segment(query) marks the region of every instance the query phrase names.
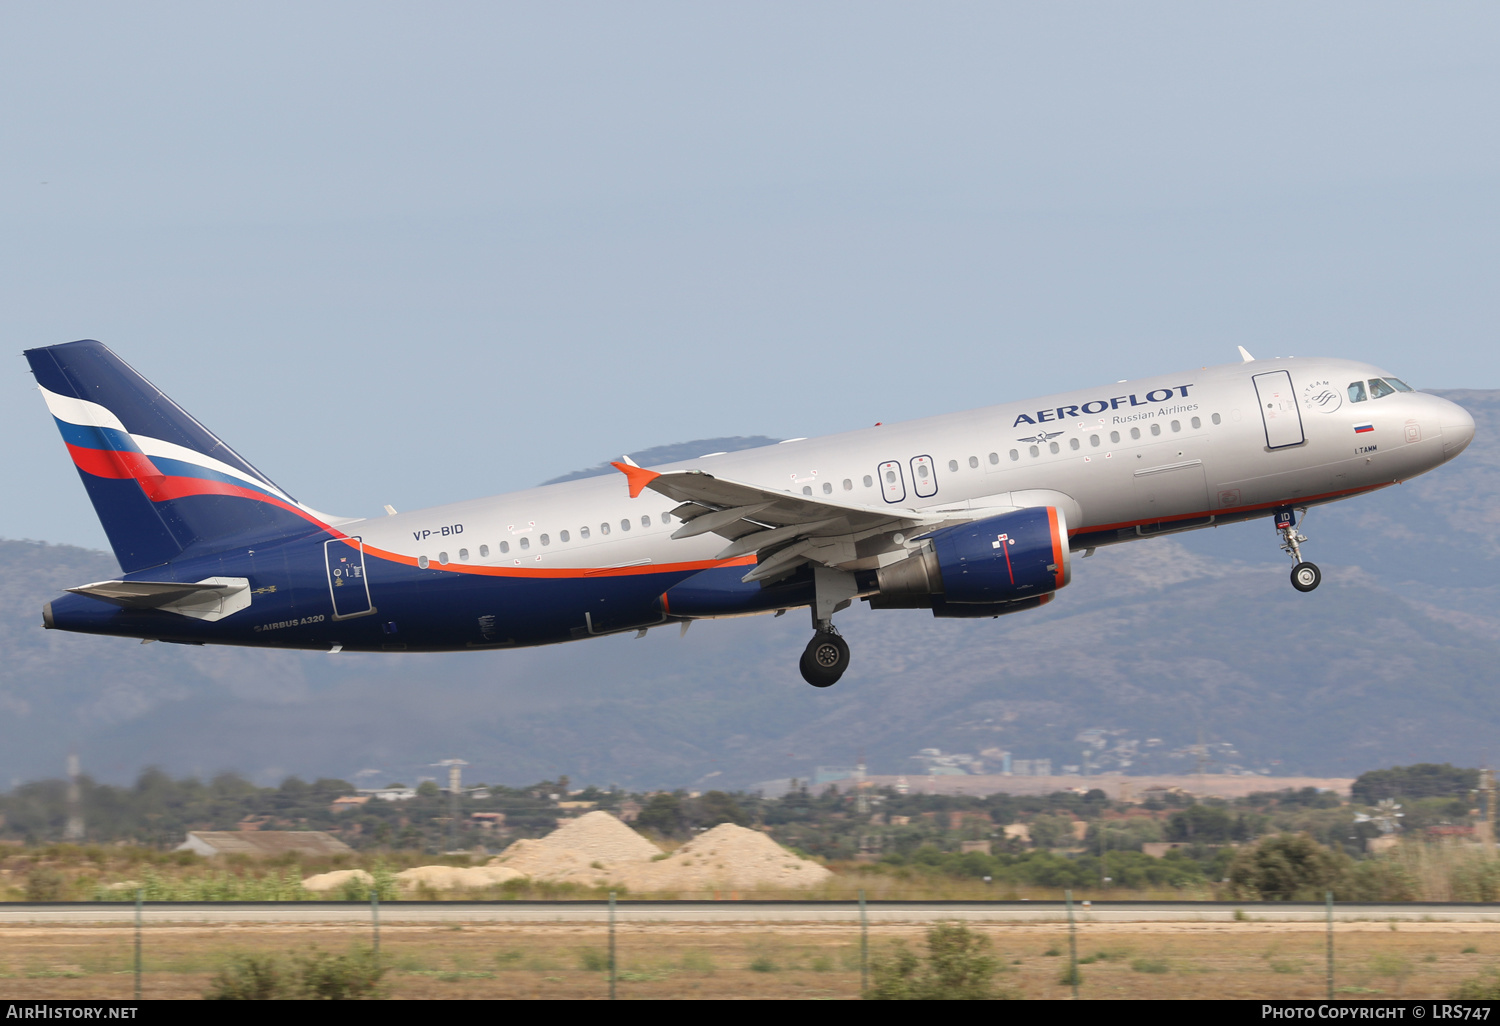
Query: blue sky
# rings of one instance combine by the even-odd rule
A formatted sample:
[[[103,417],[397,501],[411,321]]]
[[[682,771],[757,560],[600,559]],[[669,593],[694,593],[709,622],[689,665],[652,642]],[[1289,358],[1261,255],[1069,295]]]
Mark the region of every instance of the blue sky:
[[[103,546],[104,540],[19,353],[25,348],[92,336],[107,343],[295,496],[330,512],[356,516],[506,491],[648,445],[728,434],[810,435],[1233,359],[1236,344],[1261,354],[1368,358],[1422,387],[1500,387],[1500,8],[1492,4],[589,4],[7,4],[0,7],[0,247],[0,428],[6,432],[0,535]]]

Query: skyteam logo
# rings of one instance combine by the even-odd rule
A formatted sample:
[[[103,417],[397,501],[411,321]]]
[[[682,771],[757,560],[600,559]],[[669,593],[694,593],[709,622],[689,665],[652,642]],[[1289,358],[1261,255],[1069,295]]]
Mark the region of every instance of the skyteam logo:
[[[1310,382],[1301,390],[1301,403],[1305,409],[1326,414],[1335,412],[1342,407],[1343,398],[1339,391],[1327,380]]]

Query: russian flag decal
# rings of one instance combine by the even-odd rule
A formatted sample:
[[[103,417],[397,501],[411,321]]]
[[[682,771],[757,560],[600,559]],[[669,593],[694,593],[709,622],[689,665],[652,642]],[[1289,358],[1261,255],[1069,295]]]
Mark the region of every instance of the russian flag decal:
[[[1373,432],[1373,423],[1367,423],[1354,426],[1354,431],[1356,434],[1360,433]]]

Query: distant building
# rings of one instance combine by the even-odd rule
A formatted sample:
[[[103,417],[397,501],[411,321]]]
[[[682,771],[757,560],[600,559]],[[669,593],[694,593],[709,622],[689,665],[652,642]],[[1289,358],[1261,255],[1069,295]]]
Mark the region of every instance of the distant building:
[[[991,854],[991,842],[988,840],[969,840],[961,842],[960,848],[961,853],[965,853],[976,852],[988,855]]]
[[[506,818],[505,813],[497,812],[472,812],[470,818],[474,825],[483,829],[498,829],[504,826]]]
[[[817,766],[814,771],[812,786],[817,787],[838,781],[856,778],[857,768],[853,766]]]
[[[417,795],[416,789],[401,787],[399,788],[361,789],[358,793],[381,800],[390,801],[401,801],[414,799]]]
[[[1143,853],[1149,857],[1162,858],[1170,851],[1187,847],[1187,842],[1145,842],[1142,847]]]
[[[594,808],[598,803],[594,801],[559,801],[556,807],[566,810],[586,810]]]
[[[191,851],[206,857],[233,854],[240,854],[258,857],[272,857],[290,853],[311,856],[323,856],[353,853],[353,849],[328,833],[320,831],[278,831],[253,830],[249,831],[195,831],[187,833],[185,842],[174,850]]]
[[[337,813],[351,811],[357,809],[370,801],[370,796],[344,796],[337,798],[331,803],[330,812]]]
[[[642,810],[641,804],[631,799],[627,799],[620,803],[618,818],[623,822],[629,823],[635,821]]]

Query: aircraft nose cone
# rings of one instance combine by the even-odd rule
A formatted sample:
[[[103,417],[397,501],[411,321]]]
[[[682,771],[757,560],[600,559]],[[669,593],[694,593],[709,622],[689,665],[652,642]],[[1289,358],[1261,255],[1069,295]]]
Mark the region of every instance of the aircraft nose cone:
[[[1449,460],[1461,453],[1470,443],[1474,437],[1475,423],[1471,415],[1463,407],[1448,401],[1440,419],[1443,442],[1444,459]]]

